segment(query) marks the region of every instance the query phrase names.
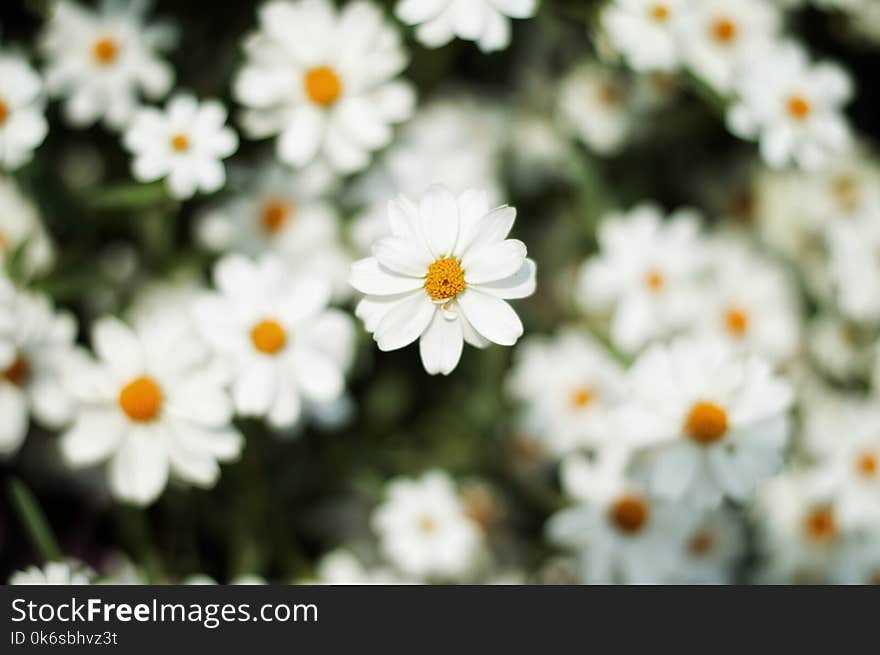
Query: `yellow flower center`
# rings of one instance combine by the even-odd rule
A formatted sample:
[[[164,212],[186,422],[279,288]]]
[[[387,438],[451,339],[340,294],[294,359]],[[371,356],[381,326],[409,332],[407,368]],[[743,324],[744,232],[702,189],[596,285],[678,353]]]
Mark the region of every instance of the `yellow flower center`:
[[[432,263],[429,267],[424,285],[425,289],[431,298],[436,301],[446,300],[455,297],[465,289],[465,283],[464,274],[457,259],[453,258],[441,258]]]
[[[638,495],[629,494],[621,497],[612,504],[609,510],[609,518],[612,524],[620,531],[630,535],[638,533],[646,524],[650,516],[650,509],[645,499]]]
[[[830,541],[836,536],[837,530],[836,521],[833,513],[830,507],[826,506],[820,506],[810,511],[804,519],[803,525],[805,533],[808,539],[813,542],[822,544]]]
[[[10,112],[7,103],[0,98],[0,125],[6,122],[7,119]]]
[[[306,73],[304,83],[306,92],[310,100],[314,103],[324,107],[329,107],[337,101],[342,91],[342,84],[338,75],[331,67],[325,66],[320,66],[311,69]]]
[[[92,53],[95,60],[102,65],[108,65],[115,61],[119,52],[119,47],[117,43],[113,38],[105,37],[96,41],[93,46]]]
[[[666,282],[665,276],[659,270],[653,269],[645,273],[644,282],[649,291],[653,293],[659,293],[664,289]]]
[[[187,136],[183,134],[177,134],[172,137],[171,142],[172,149],[178,152],[183,152],[189,149],[189,140]]]
[[[269,235],[274,235],[281,231],[287,224],[293,213],[294,209],[291,204],[282,199],[274,199],[265,203],[262,208],[259,217],[260,223],[264,232]]]
[[[436,522],[433,517],[426,515],[419,517],[418,527],[419,531],[426,535],[434,532],[436,528]]]
[[[29,376],[30,368],[28,361],[23,355],[18,354],[11,364],[3,373],[2,377],[9,382],[17,386],[24,386]]]
[[[725,410],[714,402],[700,401],[692,407],[685,421],[684,431],[688,436],[701,445],[709,445],[721,439],[728,430],[728,419]]]
[[[665,3],[659,2],[655,2],[649,9],[649,16],[654,20],[660,23],[664,23],[669,20],[671,13],[669,8]]]
[[[728,309],[725,315],[725,327],[730,334],[736,337],[741,337],[745,335],[748,330],[749,324],[749,317],[748,313],[741,309],[734,307]]]
[[[709,530],[701,530],[692,535],[688,543],[688,550],[693,556],[700,557],[707,555],[714,549],[716,540],[714,535]]]
[[[0,254],[4,253],[10,249],[10,244],[8,239],[2,230],[0,230]]]
[[[736,39],[738,30],[736,24],[728,18],[718,18],[711,25],[711,32],[714,39],[719,43],[723,45],[727,45],[731,43]]]
[[[805,98],[799,95],[791,95],[786,102],[786,107],[788,112],[791,117],[797,120],[803,120],[807,118],[811,111],[811,105]]]
[[[254,346],[257,350],[265,354],[274,355],[280,351],[285,347],[287,340],[287,334],[283,326],[276,321],[271,319],[260,321],[251,331],[251,339]]]
[[[857,457],[856,467],[859,474],[867,478],[872,478],[876,476],[878,469],[878,458],[873,452],[864,452]]]
[[[127,416],[133,421],[142,422],[148,422],[154,420],[160,413],[163,400],[162,392],[155,380],[148,376],[141,376],[131,381],[122,388],[119,394],[118,403]]]
[[[611,81],[606,82],[601,84],[598,90],[598,99],[601,104],[608,107],[615,107],[622,103],[623,95],[623,91],[619,85]]]
[[[595,396],[594,390],[590,387],[586,385],[582,385],[573,390],[570,397],[570,404],[575,409],[583,409],[592,403]]]
[[[861,190],[859,182],[855,177],[848,175],[842,175],[835,177],[831,184],[831,192],[834,197],[839,208],[846,212],[851,212],[855,210],[859,207],[861,199]]]

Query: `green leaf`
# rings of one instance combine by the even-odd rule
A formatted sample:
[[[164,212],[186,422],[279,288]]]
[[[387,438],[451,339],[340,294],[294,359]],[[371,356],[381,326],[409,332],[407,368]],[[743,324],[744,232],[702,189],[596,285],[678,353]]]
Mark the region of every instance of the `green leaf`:
[[[36,499],[24,483],[16,477],[9,480],[8,489],[12,503],[21,522],[26,529],[35,548],[46,561],[59,561],[63,558],[55,537]]]

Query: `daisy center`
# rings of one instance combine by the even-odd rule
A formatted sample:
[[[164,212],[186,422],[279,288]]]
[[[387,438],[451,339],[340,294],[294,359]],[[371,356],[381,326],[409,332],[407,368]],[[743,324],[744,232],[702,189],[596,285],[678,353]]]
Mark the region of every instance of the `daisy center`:
[[[22,355],[18,354],[9,367],[3,373],[2,378],[17,386],[24,386],[28,379],[30,371],[30,367],[26,358]]]
[[[437,524],[433,517],[428,515],[424,515],[419,518],[418,525],[418,530],[423,534],[427,535],[432,533],[436,530]]]
[[[688,546],[688,551],[693,555],[697,557],[701,557],[710,553],[715,548],[715,537],[709,530],[701,530],[694,534],[689,541]]]
[[[665,276],[658,269],[652,269],[647,272],[644,277],[644,283],[648,290],[653,293],[658,293],[662,291],[666,284]]]
[[[836,535],[837,530],[835,517],[830,507],[822,506],[814,509],[808,513],[804,520],[804,530],[808,539],[813,542],[818,543],[826,543],[832,540]]]
[[[720,406],[712,402],[700,401],[692,407],[686,419],[684,429],[688,436],[701,445],[710,445],[723,437],[728,430],[728,419],[726,411]]]
[[[154,379],[148,376],[141,376],[131,381],[122,388],[119,394],[118,402],[123,411],[131,420],[139,422],[148,422],[154,420],[160,413],[163,401],[162,391]]]
[[[793,118],[800,121],[807,118],[811,111],[811,105],[802,95],[790,95],[786,101],[786,108],[789,115]]]
[[[655,2],[649,7],[648,12],[650,18],[659,23],[664,23],[668,21],[671,15],[671,12],[669,8],[665,3],[659,2]]]
[[[10,249],[10,243],[8,239],[2,230],[0,230],[0,253],[4,253]]]
[[[310,69],[305,76],[304,83],[306,92],[310,100],[314,103],[324,107],[328,107],[334,104],[338,99],[342,90],[342,84],[338,75],[331,67],[325,66],[320,66]]]
[[[749,317],[748,313],[741,309],[736,307],[732,307],[727,310],[724,318],[725,326],[728,332],[733,336],[740,337],[744,336],[748,330],[749,324]]]
[[[835,199],[838,206],[846,212],[851,212],[858,208],[860,204],[861,191],[859,183],[853,176],[845,175],[840,175],[833,180],[831,186],[831,192]]]
[[[711,23],[711,32],[715,41],[723,45],[727,45],[731,43],[736,39],[738,30],[736,24],[728,18],[719,18]]]
[[[7,103],[0,98],[0,125],[6,122],[7,119],[10,112]]]
[[[466,289],[464,274],[457,259],[453,258],[442,258],[435,261],[429,266],[424,285],[425,290],[434,301],[446,300],[454,297]]]
[[[255,325],[251,331],[251,339],[254,346],[260,352],[271,355],[276,354],[285,347],[287,340],[287,334],[283,326],[277,321],[270,319],[266,319]]]
[[[179,152],[184,152],[188,150],[190,145],[188,137],[185,134],[179,133],[174,135],[171,139],[171,146],[174,151]]]
[[[119,47],[117,43],[113,38],[105,37],[98,40],[93,44],[92,53],[95,60],[102,65],[108,65],[115,61],[119,52]]]
[[[570,404],[575,409],[583,409],[590,405],[593,402],[595,395],[594,389],[586,385],[581,385],[573,390],[570,397]]]
[[[859,455],[856,462],[856,466],[858,473],[864,477],[869,478],[875,477],[878,471],[878,458],[874,453],[866,452]]]
[[[293,206],[282,199],[275,199],[267,202],[263,205],[259,216],[260,224],[264,232],[269,235],[274,235],[281,231],[287,224],[293,213]]]
[[[623,92],[619,85],[609,81],[601,84],[598,90],[598,100],[600,104],[609,107],[615,107],[621,104],[623,97]]]
[[[620,531],[630,535],[636,534],[644,528],[650,516],[650,509],[647,503],[640,495],[625,495],[615,501],[609,509],[609,518],[612,524]]]

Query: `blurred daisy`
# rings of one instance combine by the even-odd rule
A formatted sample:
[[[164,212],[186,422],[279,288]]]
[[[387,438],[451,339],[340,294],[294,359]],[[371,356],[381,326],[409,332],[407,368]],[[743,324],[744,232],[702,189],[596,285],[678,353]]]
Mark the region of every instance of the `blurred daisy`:
[[[691,531],[686,541],[680,569],[673,577],[676,583],[693,584],[730,584],[734,582],[735,569],[746,554],[745,528],[740,517],[730,509],[723,508],[710,512],[701,519]]]
[[[673,70],[680,64],[681,56],[679,49],[679,35],[681,21],[689,10],[689,0],[612,0],[602,11],[601,22],[613,45],[624,56],[631,67],[638,71]]]
[[[631,90],[626,81],[611,69],[594,63],[587,63],[577,67],[567,74],[561,82],[559,92],[559,109],[562,119],[586,146],[597,153],[604,155],[617,154],[626,143],[633,130],[635,118],[629,101]]]
[[[133,154],[132,173],[138,181],[149,182],[165,178],[168,189],[175,198],[188,199],[198,191],[209,193],[217,191],[225,184],[226,176],[222,160],[233,154],[239,145],[236,133],[226,125],[227,111],[219,101],[213,100],[198,102],[193,95],[179,94],[171,98],[163,111],[153,108],[145,108],[138,111],[124,136],[124,145]]]
[[[626,437],[642,451],[641,463],[648,476],[652,493],[672,501],[686,501],[699,507],[716,508],[725,496],[741,503],[753,494],[755,485],[780,469],[790,429],[788,411],[793,399],[792,389],[782,379],[774,377],[769,366],[758,357],[742,355],[723,341],[680,338],[667,346],[657,345],[640,356],[629,373],[628,403],[623,408],[621,422],[627,426]]]
[[[63,562],[56,561],[46,563],[43,567],[31,566],[26,569],[15,572],[9,577],[8,585],[91,585],[95,573],[83,564],[75,561],[71,560]]]
[[[302,167],[320,158],[338,172],[349,173],[366,168],[372,152],[388,145],[392,138],[391,125],[409,119],[416,101],[413,89],[407,82],[393,80],[408,63],[398,34],[373,4],[361,1],[349,3],[338,12],[328,0],[274,0],[263,5],[258,12],[260,30],[245,37],[244,48],[247,60],[234,82],[234,96],[247,108],[242,117],[243,128],[251,138],[278,135],[277,156],[287,164]]]
[[[344,373],[351,361],[353,350],[353,323],[346,313],[327,307],[330,297],[330,285],[321,278],[292,275],[281,260],[268,255],[255,262],[239,255],[227,255],[215,266],[213,277],[218,291],[199,300],[195,307],[195,314],[202,333],[219,354],[227,358],[234,371],[232,393],[236,411],[241,416],[265,417],[272,427],[278,429],[291,428],[300,420],[306,405],[329,403],[340,399],[345,389]]]
[[[387,567],[367,567],[351,552],[343,548],[339,548],[322,556],[316,565],[317,584],[334,585],[387,585],[408,584],[409,582],[398,574]]]
[[[9,456],[19,449],[27,433],[30,413],[42,425],[50,429],[59,429],[72,419],[74,410],[72,399],[59,382],[60,372],[73,351],[76,334],[76,324],[74,318],[66,312],[56,312],[47,297],[14,290],[9,282],[0,275],[0,417],[0,456]]]
[[[141,505],[149,505],[163,492],[170,473],[185,483],[207,488],[213,486],[220,474],[218,462],[236,460],[243,445],[242,435],[231,425],[232,405],[225,389],[228,376],[214,361],[187,321],[168,309],[164,314],[154,315],[132,328],[114,318],[103,318],[95,323],[91,340],[98,359],[84,358],[68,367],[67,383],[78,404],[75,423],[60,439],[61,452],[68,464],[74,467],[84,467],[108,460],[109,490],[119,499]]]
[[[402,195],[389,203],[390,236],[382,238],[373,245],[373,256],[353,263],[350,280],[353,287],[367,296],[357,305],[356,313],[383,351],[401,349],[419,338],[422,363],[428,373],[448,375],[458,365],[464,341],[482,349],[491,343],[512,346],[523,333],[522,322],[506,300],[527,297],[535,291],[535,263],[526,258],[526,247],[521,241],[506,238],[515,221],[516,209],[504,205],[490,211],[486,193],[467,191],[457,197],[443,186],[432,186],[421,198],[418,205]]]
[[[870,425],[876,425],[880,419],[880,409],[873,400],[857,393],[846,393],[833,389],[823,379],[809,378],[798,389],[800,420],[800,432],[798,442],[799,451],[816,461],[828,461],[848,443],[851,435],[863,437],[871,434]]]
[[[857,322],[875,322],[880,320],[880,259],[877,254],[880,250],[880,213],[865,221],[855,222],[839,222],[830,229],[830,275],[835,287],[837,303],[844,316]]]
[[[455,37],[476,42],[483,52],[491,52],[506,49],[510,42],[510,18],[524,19],[533,16],[537,7],[537,0],[399,0],[395,10],[396,16],[405,24],[417,26],[416,35],[421,43],[430,48],[440,47]]]
[[[880,529],[874,529],[869,533],[844,545],[840,550],[839,554],[831,566],[829,576],[831,584],[876,585],[880,584]]]
[[[554,454],[562,454],[583,447],[595,446],[608,439],[612,431],[610,422],[613,411],[622,396],[622,369],[599,345],[585,335],[569,328],[553,338],[530,337],[515,350],[515,363],[507,383],[510,393],[523,404],[522,426],[525,431],[540,438]]]
[[[880,166],[877,161],[858,151],[836,159],[820,170],[806,174],[799,187],[801,191],[802,219],[808,221],[815,230],[827,233],[829,228],[842,220],[853,222],[875,220],[880,213]]]
[[[35,206],[22,194],[12,178],[0,175],[0,268],[6,265],[7,257],[21,247],[25,247],[23,272],[26,276],[39,275],[48,271],[54,263],[54,246],[42,222]]]
[[[874,336],[873,331],[853,321],[831,314],[817,314],[809,325],[806,342],[813,360],[820,370],[839,382],[847,382],[869,379],[872,366],[872,355],[874,348]]]
[[[45,70],[47,89],[51,95],[67,98],[64,107],[66,118],[75,126],[87,126],[100,119],[113,129],[121,129],[129,123],[141,103],[141,94],[150,100],[158,100],[167,94],[174,82],[174,72],[170,65],[159,57],[158,53],[171,49],[176,40],[176,33],[169,25],[157,23],[146,25],[146,13],[152,3],[141,0],[103,0],[98,11],[93,11],[68,0],[60,0],[53,8],[39,44],[48,62]]]
[[[842,68],[830,63],[811,64],[805,51],[796,44],[786,43],[766,51],[760,50],[750,53],[752,59],[743,68],[744,74],[737,86],[737,100],[727,109],[728,128],[736,135],[746,139],[758,140],[763,160],[773,167],[781,167],[792,162],[805,169],[817,169],[844,151],[850,144],[850,129],[841,108],[851,99],[853,91],[850,77]]]
[[[44,116],[43,85],[40,77],[21,55],[0,51],[0,169],[13,170],[32,160],[33,152],[43,141],[48,131],[48,124]]]
[[[698,218],[692,211],[678,210],[665,222],[659,207],[643,204],[624,214],[611,214],[599,225],[598,236],[600,253],[583,264],[577,291],[578,299],[584,308],[595,313],[611,312],[610,334],[614,343],[628,352],[636,352],[654,339],[666,337],[682,329],[690,323],[699,304],[693,301],[699,295],[698,279],[707,262],[706,246],[700,235]]]
[[[465,514],[452,480],[444,471],[429,471],[417,479],[395,478],[388,483],[385,501],[376,509],[372,517],[372,525],[379,538],[381,551],[388,561],[405,574],[425,579],[448,581],[459,579],[473,570],[481,551],[483,540],[479,526]]]

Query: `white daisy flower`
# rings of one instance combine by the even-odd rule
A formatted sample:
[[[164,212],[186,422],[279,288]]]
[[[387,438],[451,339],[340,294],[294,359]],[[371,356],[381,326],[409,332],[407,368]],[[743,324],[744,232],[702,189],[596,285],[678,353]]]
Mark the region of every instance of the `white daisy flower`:
[[[809,326],[806,341],[812,358],[819,369],[837,381],[846,382],[869,379],[872,367],[872,356],[874,349],[874,336],[873,331],[851,320],[846,320],[834,314],[819,314],[813,318]]]
[[[507,382],[508,391],[525,406],[521,420],[524,431],[541,439],[554,454],[563,454],[579,448],[595,446],[608,439],[613,431],[611,421],[614,409],[622,397],[623,370],[599,345],[585,335],[573,329],[566,329],[554,338],[530,337],[516,349],[514,366]]]
[[[339,548],[322,556],[317,564],[316,570],[317,578],[316,583],[327,585],[387,585],[412,584],[388,567],[367,567],[351,552],[343,548]]]
[[[687,536],[694,521],[692,513],[680,505],[674,505],[651,498],[642,487],[625,477],[626,452],[616,447],[604,448],[592,462],[580,455],[570,455],[563,461],[560,472],[563,489],[579,503],[550,517],[547,529],[550,539],[560,545],[581,552],[582,580],[590,584],[650,584],[667,582],[678,567]]]
[[[215,265],[213,278],[218,291],[199,300],[195,306],[195,315],[203,334],[216,351],[228,359],[235,372],[232,391],[236,411],[241,416],[264,417],[274,429],[289,429],[296,425],[307,408],[340,400],[345,389],[344,374],[352,359],[354,334],[352,320],[344,312],[326,307],[330,298],[330,285],[321,278],[293,275],[280,259],[268,255],[255,262],[238,255],[227,255]]]
[[[707,257],[706,247],[699,233],[699,221],[694,212],[679,209],[665,222],[660,209],[653,205],[643,204],[624,214],[611,214],[599,225],[598,236],[600,253],[583,264],[577,291],[579,303],[591,313],[610,312],[610,336],[614,343],[628,352],[636,352],[654,339],[667,337],[689,325],[699,308],[699,277],[706,267]]]
[[[15,572],[9,577],[8,585],[90,585],[95,575],[93,571],[83,564],[73,560],[62,562],[58,561],[48,562],[41,568],[34,565],[23,570]]]
[[[680,36],[685,63],[700,77],[720,93],[727,94],[732,90],[744,58],[757,49],[765,50],[770,42],[777,38],[780,25],[779,10],[763,0],[698,0],[683,13]]]
[[[522,322],[506,300],[527,297],[535,290],[535,263],[526,257],[526,247],[521,241],[506,238],[515,221],[516,209],[504,205],[490,211],[486,193],[468,190],[456,198],[446,187],[433,186],[422,196],[418,205],[402,195],[389,203],[389,222],[392,235],[378,240],[373,247],[373,256],[353,263],[350,280],[353,287],[367,296],[357,305],[356,312],[383,352],[403,348],[419,338],[422,363],[429,374],[449,374],[458,365],[464,342],[483,349],[491,343],[512,346],[523,333]]]
[[[871,425],[877,425],[880,420],[880,408],[872,398],[860,394],[839,392],[822,380],[809,378],[799,391],[798,400],[801,428],[798,443],[799,449],[813,461],[828,461],[840,453],[843,448],[854,439],[860,441],[871,436]]]
[[[413,112],[415,100],[414,90],[408,83],[393,79],[406,67],[407,59],[396,30],[384,19],[380,10],[368,2],[351,2],[338,12],[328,0],[274,0],[263,5],[258,12],[260,30],[246,37],[244,45],[247,61],[234,82],[234,95],[247,108],[242,117],[243,128],[252,139],[277,135],[277,156],[287,164],[302,167],[318,159],[325,161],[339,173],[349,173],[366,168],[372,152],[388,145],[392,138],[391,125],[407,120]]]
[[[70,367],[67,383],[79,406],[74,424],[60,439],[61,452],[68,464],[78,468],[108,461],[108,479],[111,492],[119,499],[141,505],[149,505],[164,491],[170,473],[183,482],[206,488],[213,486],[220,474],[218,462],[237,460],[243,445],[242,435],[231,425],[233,407],[225,390],[228,376],[216,363],[187,320],[168,308],[165,313],[153,316],[132,328],[114,318],[103,318],[95,323],[91,339],[98,360],[84,358]]]
[[[830,275],[835,287],[837,303],[843,315],[856,322],[871,323],[880,321],[880,249],[880,213],[867,220],[856,222],[839,222],[830,228]]]
[[[829,583],[834,584],[863,585],[880,585],[880,529],[875,529],[868,534],[845,545],[841,548],[839,555],[831,566],[829,574]]]
[[[0,456],[8,456],[19,449],[27,433],[30,413],[42,425],[50,429],[60,429],[72,419],[74,408],[72,399],[59,380],[62,369],[73,351],[76,334],[76,324],[74,318],[66,312],[56,312],[47,297],[16,291],[6,279],[0,276],[0,417]]]
[[[44,116],[43,81],[22,56],[12,53],[0,51],[0,169],[13,170],[32,160],[33,152],[44,140],[48,131],[48,124]]]
[[[464,511],[453,482],[446,472],[430,471],[415,479],[399,477],[388,482],[385,501],[375,511],[372,517],[372,525],[379,538],[381,551],[388,561],[406,575],[426,579],[457,580],[471,572],[481,554],[483,539],[479,526],[469,518]]]
[[[681,569],[672,576],[677,583],[692,584],[730,584],[734,582],[735,569],[746,554],[745,532],[743,522],[737,514],[726,508],[710,512],[701,519],[691,531],[686,541],[684,553],[681,559]]]
[[[226,125],[227,109],[217,100],[197,101],[193,95],[179,94],[170,99],[164,111],[154,108],[143,108],[136,113],[124,136],[124,145],[133,154],[132,173],[138,181],[149,182],[165,178],[168,189],[175,198],[188,199],[198,191],[209,193],[217,191],[225,184],[226,176],[222,160],[233,154],[239,145],[236,133]]]
[[[787,383],[773,375],[770,366],[755,356],[740,355],[724,341],[681,338],[668,345],[656,345],[640,356],[629,373],[628,402],[622,409],[621,423],[626,426],[626,437],[642,451],[640,462],[648,476],[651,492],[673,501],[686,501],[699,507],[714,508],[726,497],[742,502],[751,496],[757,483],[775,473],[781,466],[790,430],[788,411],[793,399],[792,389]]]
[[[157,53],[171,49],[176,39],[174,30],[163,24],[145,25],[146,13],[151,3],[140,0],[103,0],[98,11],[93,11],[68,0],[61,0],[54,5],[40,42],[41,50],[48,61],[45,72],[47,89],[51,95],[66,98],[64,109],[67,119],[75,126],[88,126],[100,120],[113,129],[121,129],[128,124],[141,104],[141,95],[150,100],[157,100],[165,96],[171,88],[174,80],[174,71]]]
[[[792,162],[805,169],[817,169],[844,152],[850,143],[850,129],[841,109],[851,98],[853,92],[851,78],[842,68],[830,63],[811,64],[805,51],[796,44],[786,43],[767,50],[752,51],[750,63],[743,65],[744,74],[737,84],[737,100],[727,109],[728,128],[736,135],[746,139],[758,140],[763,160],[773,167],[781,167]]]
[[[801,205],[800,212],[802,221],[808,221],[813,229],[827,234],[829,227],[844,220],[851,222],[874,220],[880,213],[880,164],[862,152],[857,151],[835,160],[819,171],[804,174],[804,178],[799,186]]]
[[[24,273],[29,276],[42,274],[48,271],[54,263],[55,251],[54,245],[41,220],[36,208],[20,191],[12,178],[0,176],[0,268],[5,266],[7,257],[24,244],[26,249],[24,256]]]
[[[430,48],[436,48],[446,44],[455,37],[475,42],[483,52],[492,52],[506,49],[510,42],[510,18],[525,19],[533,16],[537,8],[537,0],[398,0],[395,11],[396,16],[407,25],[417,26],[416,35],[420,43]]]
[[[613,45],[626,59],[628,64],[634,69],[640,71],[675,70],[681,62],[681,54],[679,44],[679,33],[682,20],[690,9],[690,0],[613,0],[602,10],[601,23]]]

